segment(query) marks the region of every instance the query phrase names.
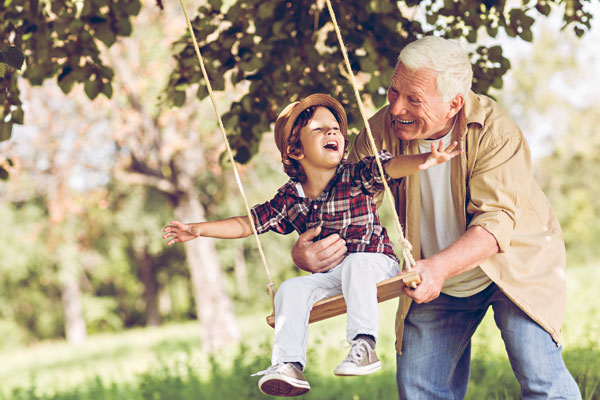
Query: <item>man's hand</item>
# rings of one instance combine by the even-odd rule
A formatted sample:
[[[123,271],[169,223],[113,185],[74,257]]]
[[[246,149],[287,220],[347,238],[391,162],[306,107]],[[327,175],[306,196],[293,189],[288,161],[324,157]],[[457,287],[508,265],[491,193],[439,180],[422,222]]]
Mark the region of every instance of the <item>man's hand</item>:
[[[427,303],[439,297],[445,278],[439,274],[440,270],[434,264],[430,259],[425,259],[417,261],[412,270],[419,272],[421,279],[421,283],[414,289],[405,287],[403,290],[406,295],[411,298],[417,303]]]
[[[292,250],[292,259],[299,268],[305,271],[315,273],[328,271],[340,263],[343,259],[347,250],[344,240],[340,238],[338,234],[334,234],[313,243],[313,239],[321,233],[321,226],[307,230],[300,235]]]

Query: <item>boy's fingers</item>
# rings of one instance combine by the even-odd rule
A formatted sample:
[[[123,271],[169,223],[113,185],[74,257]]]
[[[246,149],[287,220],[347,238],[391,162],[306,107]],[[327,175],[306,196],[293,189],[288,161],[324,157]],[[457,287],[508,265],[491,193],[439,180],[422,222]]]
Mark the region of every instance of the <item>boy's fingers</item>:
[[[457,143],[458,145],[457,141],[454,141],[451,145],[447,147],[445,151],[447,152],[451,152],[455,147],[456,149]]]
[[[443,152],[444,150],[444,143],[443,138],[441,141],[440,139],[438,151]]]

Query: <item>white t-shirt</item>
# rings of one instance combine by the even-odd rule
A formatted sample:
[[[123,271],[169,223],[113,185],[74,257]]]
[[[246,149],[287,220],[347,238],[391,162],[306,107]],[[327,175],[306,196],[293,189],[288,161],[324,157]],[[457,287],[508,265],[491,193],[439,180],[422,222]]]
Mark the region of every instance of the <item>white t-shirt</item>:
[[[423,257],[428,258],[447,247],[461,237],[465,232],[466,228],[457,213],[451,186],[451,162],[446,162],[420,172],[421,220],[421,246]],[[442,292],[455,297],[468,297],[483,290],[492,282],[479,266],[470,270],[450,278],[445,281]],[[444,140],[444,148],[451,144],[451,134],[455,124],[443,138],[435,140],[418,140],[419,151],[423,153],[431,151],[431,142],[438,148],[440,140]]]

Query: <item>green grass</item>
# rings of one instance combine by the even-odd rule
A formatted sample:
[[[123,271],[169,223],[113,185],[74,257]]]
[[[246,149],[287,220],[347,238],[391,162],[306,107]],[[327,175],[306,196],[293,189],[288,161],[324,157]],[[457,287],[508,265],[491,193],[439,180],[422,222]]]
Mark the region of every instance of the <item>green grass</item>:
[[[250,315],[240,316],[239,321],[244,338],[242,347],[230,346],[211,357],[201,351],[200,326],[194,322],[170,325],[156,328],[138,329],[116,334],[92,336],[84,345],[71,346],[63,342],[46,342],[33,346],[0,353],[0,400],[40,399],[224,399],[265,398],[256,387],[257,378],[249,375],[269,365],[272,330],[265,322],[266,310]],[[341,316],[311,325],[308,366],[306,373],[313,389],[304,399],[395,399],[395,361],[393,329],[396,301],[381,303],[380,334],[378,352],[383,364],[383,371],[367,377],[344,378],[334,377],[331,371],[347,352],[343,346],[345,317]],[[568,274],[568,305],[564,328],[564,359],[581,388],[584,399],[600,399],[600,349],[598,308],[596,290],[600,283],[600,268],[589,266],[569,269]],[[518,384],[512,373],[490,311],[473,339],[473,366],[468,399],[496,398],[503,399],[519,398]]]

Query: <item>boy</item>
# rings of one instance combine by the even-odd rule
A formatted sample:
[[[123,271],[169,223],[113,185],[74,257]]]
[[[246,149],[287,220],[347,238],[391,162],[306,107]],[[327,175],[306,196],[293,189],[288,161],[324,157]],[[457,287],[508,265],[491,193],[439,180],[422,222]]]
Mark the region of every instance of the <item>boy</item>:
[[[266,394],[280,396],[298,396],[310,390],[310,386],[302,372],[305,366],[309,316],[313,304],[318,300],[343,293],[347,306],[347,336],[351,349],[347,357],[333,372],[337,375],[345,376],[370,374],[381,367],[375,351],[378,322],[378,309],[375,284],[398,274],[398,261],[391,242],[379,220],[373,195],[384,188],[374,156],[368,157],[355,164],[344,161],[347,145],[347,123],[345,111],[338,101],[325,94],[314,94],[286,107],[276,121],[274,132],[276,143],[281,153],[284,170],[291,178],[278,192],[272,200],[251,209],[253,220],[258,234],[271,230],[286,235],[295,230],[301,233],[312,227],[321,226],[320,238],[337,232],[346,242],[348,253],[344,261],[328,272],[292,278],[282,283],[275,296],[275,332],[271,367],[260,373],[259,389]],[[217,221],[186,224],[176,221],[165,227],[163,238],[170,238],[168,245],[187,241],[199,236],[223,238],[242,238],[252,234],[251,221],[246,215]],[[430,153],[393,157],[383,150],[380,155],[388,180],[397,179],[444,162],[459,154],[455,143],[444,150],[442,142],[437,150],[432,144]]]

